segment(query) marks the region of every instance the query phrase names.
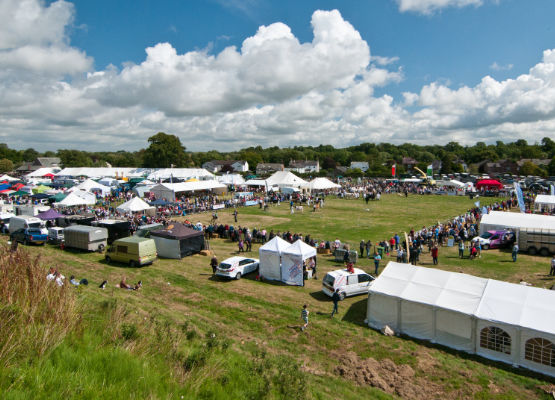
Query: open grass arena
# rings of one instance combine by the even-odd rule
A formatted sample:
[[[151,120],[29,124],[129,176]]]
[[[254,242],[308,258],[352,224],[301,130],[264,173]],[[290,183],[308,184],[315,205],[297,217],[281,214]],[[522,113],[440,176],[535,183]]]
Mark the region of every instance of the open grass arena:
[[[371,398],[444,399],[448,398],[509,399],[551,398],[555,386],[549,377],[407,337],[388,337],[365,326],[367,295],[354,296],[339,303],[339,314],[331,319],[332,301],[322,293],[322,278],[326,272],[343,267],[330,256],[318,255],[318,279],[307,280],[303,288],[255,280],[256,272],[234,282],[213,278],[208,256],[198,254],[178,260],[160,259],[141,269],[104,261],[103,254],[64,250],[54,246],[19,246],[17,256],[9,253],[6,236],[2,236],[3,273],[15,276],[21,272],[38,280],[53,265],[67,277],[87,278],[89,286],[33,288],[35,299],[44,298],[48,309],[37,309],[30,298],[26,307],[12,298],[32,289],[3,278],[2,294],[12,299],[1,304],[0,315],[4,323],[0,330],[0,391],[2,399],[40,398],[88,399],[103,398],[170,399],[352,399]],[[239,209],[237,224],[230,210],[219,211],[219,223],[307,235],[316,239],[347,242],[356,251],[361,240],[379,241],[456,217],[474,206],[474,200],[461,196],[384,195],[378,202],[327,197],[324,207],[315,211],[309,206],[291,213],[288,203],[272,204],[265,210],[256,206]],[[520,254],[517,262],[512,262],[510,250],[487,250],[474,260],[458,257],[457,247],[440,247],[438,268],[517,283],[522,279],[536,286],[550,288],[555,282],[555,277],[549,276],[549,258]],[[220,261],[237,254],[237,244],[220,238],[210,240],[210,249]],[[143,281],[139,291],[125,291],[114,286],[125,276],[129,282]],[[301,331],[300,311],[304,303],[311,312],[308,329]],[[213,215],[206,213],[177,218],[208,224]],[[356,266],[374,274],[373,260],[363,257]],[[48,322],[53,312],[64,316],[63,328]],[[432,266],[430,254],[423,252],[419,265]],[[380,270],[396,257],[392,254],[384,256]],[[255,243],[249,256],[258,258],[259,243]],[[496,201],[492,198],[480,198],[481,206]],[[108,283],[104,290],[98,287],[105,279]]]

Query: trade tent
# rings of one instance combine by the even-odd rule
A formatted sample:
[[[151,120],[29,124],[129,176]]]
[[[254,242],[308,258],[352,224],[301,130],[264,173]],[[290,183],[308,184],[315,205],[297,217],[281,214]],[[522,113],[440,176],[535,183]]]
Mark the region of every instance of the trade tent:
[[[555,352],[551,351],[555,343],[555,317],[551,305],[555,303],[555,291],[476,277],[459,273],[390,262],[371,286],[368,299],[366,324],[378,330],[387,325],[397,332],[496,360],[522,366],[555,377]]]
[[[60,171],[56,173],[56,176],[63,177],[80,177],[97,178],[110,177],[121,178],[130,174],[131,174],[137,170],[136,168],[122,167],[71,167],[69,168],[65,168]]]
[[[220,176],[216,176],[216,179],[221,183],[227,185],[243,185],[245,184],[245,180],[241,175],[237,174],[227,174]]]
[[[309,182],[305,185],[302,187],[312,191],[319,191],[326,190],[337,189],[341,188],[341,186],[332,182],[328,178],[318,177]]]
[[[152,206],[151,206],[143,200],[138,197],[133,197],[133,198],[117,207],[116,209],[117,211],[125,214],[130,213],[147,211],[156,209]]]
[[[155,240],[158,256],[164,258],[179,259],[199,252],[204,249],[204,236],[203,231],[198,231],[179,223],[174,223],[163,229],[150,231],[150,237]]]
[[[259,257],[260,261],[259,266],[259,273],[264,279],[273,280],[281,280],[281,253],[291,244],[277,236],[275,237],[259,248]]]
[[[75,206],[88,205],[94,205],[96,202],[96,196],[92,193],[80,190],[77,190],[70,193],[62,200],[53,204],[56,206],[69,207]]]
[[[535,199],[534,206],[534,207],[536,211],[543,211],[552,212],[555,207],[555,196],[551,195],[537,195]]]
[[[162,169],[157,169],[151,172],[146,178],[153,181],[158,181],[168,179],[177,178],[186,180],[191,178],[202,179],[214,179],[214,175],[207,170],[203,168],[166,168]]]
[[[71,192],[78,190],[85,191],[93,193],[97,193],[104,197],[111,193],[111,188],[103,185],[91,179],[88,179],[78,185],[73,187],[68,190]]]
[[[60,202],[66,198],[68,194],[61,192],[58,193],[54,194],[51,199],[52,202],[52,200],[55,202]]]
[[[297,240],[297,241],[285,249],[281,254],[281,281],[287,284],[292,285],[304,286],[303,262],[308,259],[316,256],[316,249],[308,245],[301,240]]]
[[[44,193],[39,193],[29,196],[32,198],[38,200],[43,199],[47,199],[51,197],[51,195]]]
[[[32,189],[32,192],[36,194],[40,193],[44,193],[52,189],[51,188],[51,187],[46,186],[41,184],[41,185],[38,186]]]
[[[42,220],[54,220],[58,218],[63,217],[63,215],[51,208],[50,209],[44,212],[39,213],[39,214],[36,216]]]
[[[266,180],[267,186],[270,187],[274,186],[285,187],[294,187],[299,188],[305,186],[308,182],[298,177],[292,173],[288,171],[277,171],[268,178]]]
[[[19,190],[11,194],[13,196],[25,196],[29,195],[29,192],[21,191],[23,190]]]
[[[150,191],[158,198],[164,198],[171,201],[176,201],[176,196],[180,193],[186,193],[202,191],[214,191],[219,193],[223,193],[227,190],[226,186],[214,180],[206,180],[204,181],[173,183],[164,183],[153,186]]]
[[[493,211],[489,213],[482,215],[479,230],[480,235],[491,230],[499,230],[510,229],[517,230],[521,228],[544,229],[552,229],[555,225],[555,216],[550,216],[538,214],[517,213],[497,211]]]
[[[12,177],[8,175],[4,174],[5,175],[0,176],[0,182],[2,182],[6,181],[8,182],[17,181],[20,179]]]
[[[9,184],[0,184],[0,191],[6,190],[10,188],[12,186]]]
[[[488,189],[494,188],[498,189],[502,189],[503,188],[503,184],[496,180],[490,179],[483,179],[485,180],[478,181],[476,184],[476,188],[479,189],[483,188]]]
[[[43,167],[31,172],[24,177],[29,178],[36,178],[43,177],[48,175],[50,176],[54,176],[53,174],[57,173],[61,169],[59,168],[53,167],[55,168]]]

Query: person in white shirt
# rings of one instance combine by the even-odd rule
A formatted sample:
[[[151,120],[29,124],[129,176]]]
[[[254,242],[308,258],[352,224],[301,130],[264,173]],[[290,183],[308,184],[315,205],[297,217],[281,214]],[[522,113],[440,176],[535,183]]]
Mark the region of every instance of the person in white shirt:
[[[551,267],[549,276],[550,275],[555,275],[555,256],[554,254],[551,260]]]

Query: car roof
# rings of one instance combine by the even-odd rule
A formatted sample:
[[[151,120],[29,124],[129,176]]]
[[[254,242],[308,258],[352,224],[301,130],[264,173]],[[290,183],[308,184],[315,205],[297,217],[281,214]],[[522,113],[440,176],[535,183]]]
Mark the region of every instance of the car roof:
[[[228,258],[223,261],[225,263],[231,264],[247,259],[251,259],[255,261],[259,261],[257,259],[249,257],[235,256]]]
[[[340,269],[338,270],[334,270],[327,273],[335,277],[342,276],[344,276],[353,275],[350,273],[345,269]],[[368,274],[363,270],[358,268],[354,268],[355,275],[356,274]]]

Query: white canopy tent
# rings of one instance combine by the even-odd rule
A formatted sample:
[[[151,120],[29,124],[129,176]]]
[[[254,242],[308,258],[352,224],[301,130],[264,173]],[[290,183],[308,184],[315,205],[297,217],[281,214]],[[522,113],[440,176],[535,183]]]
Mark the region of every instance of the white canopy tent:
[[[259,248],[259,257],[260,261],[259,266],[259,273],[264,279],[273,280],[281,280],[281,253],[289,247],[291,244],[277,236],[274,237],[274,238]]]
[[[292,285],[304,286],[303,262],[309,258],[316,256],[316,249],[308,245],[301,240],[297,240],[297,241],[284,250],[283,249],[281,260],[281,281],[287,284]]]
[[[156,207],[151,206],[143,200],[138,197],[133,197],[133,198],[117,207],[116,210],[119,212],[126,214],[130,213],[147,211],[154,210]]]
[[[181,193],[190,192],[210,190],[210,191],[225,192],[227,188],[226,186],[214,180],[206,180],[204,181],[196,181],[177,183],[162,183],[154,186],[149,190],[159,199],[165,198],[170,201],[175,201],[177,193]]]
[[[71,192],[78,190],[86,191],[93,193],[99,193],[103,198],[111,193],[111,188],[103,185],[91,179],[88,179],[83,182],[67,190]]]
[[[6,174],[3,174],[5,175],[0,176],[0,182],[6,181],[10,182],[14,181],[18,181],[20,179],[12,177]]]
[[[536,211],[540,211],[545,210],[551,212],[555,207],[555,196],[553,195],[537,195],[535,200],[534,205]]]
[[[298,177],[292,173],[288,171],[278,171],[266,179],[267,186],[270,187],[274,186],[285,187],[294,187],[299,188],[305,186],[308,182]]]
[[[318,177],[307,183],[303,188],[305,188],[311,191],[315,191],[328,190],[337,189],[341,188],[341,185],[336,184],[329,180],[329,179],[321,177]]]
[[[221,183],[227,185],[243,185],[245,184],[245,180],[241,175],[237,174],[227,174],[220,176],[216,176],[216,180]]]
[[[203,179],[214,180],[214,175],[207,170],[203,168],[164,168],[153,170],[149,175],[148,173],[147,179],[154,181],[157,181],[174,178],[185,179]]]
[[[70,168],[64,168],[55,175],[62,177],[77,177],[84,176],[90,178],[100,178],[107,177],[120,178],[128,176],[132,172],[136,170],[135,168],[121,167],[74,167]]]
[[[551,305],[555,303],[555,291],[481,278],[465,274],[390,262],[372,285],[369,293],[366,324],[379,330],[386,325],[401,333],[493,359],[510,363],[555,376],[555,353],[550,350],[555,344],[555,317]]]
[[[480,223],[480,234],[492,230],[514,229],[516,230],[521,228],[544,229],[552,229],[555,225],[555,216],[550,216],[535,214],[518,213],[497,211],[493,211],[488,214],[482,215]]]
[[[81,190],[76,190],[72,192],[61,201],[57,203],[54,203],[55,206],[66,207],[86,205],[94,205],[96,202],[96,197],[93,193]]]
[[[54,167],[50,168],[46,167],[42,167],[25,175],[26,178],[39,178],[44,176],[48,174],[56,175],[61,169],[61,168]]]

